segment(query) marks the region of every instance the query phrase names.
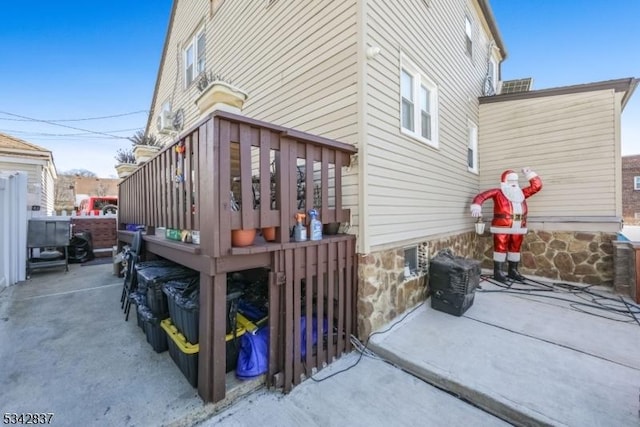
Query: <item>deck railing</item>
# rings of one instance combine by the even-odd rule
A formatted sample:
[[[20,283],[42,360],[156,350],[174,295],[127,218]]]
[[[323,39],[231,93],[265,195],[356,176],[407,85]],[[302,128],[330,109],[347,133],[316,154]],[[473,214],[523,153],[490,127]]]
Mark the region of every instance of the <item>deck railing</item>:
[[[303,373],[307,376],[350,349],[349,337],[355,332],[355,236],[345,234],[324,238],[320,241],[292,242],[290,232],[295,223],[294,214],[317,209],[324,224],[348,222],[351,213],[342,207],[342,170],[356,150],[353,146],[224,112],[215,112],[120,183],[119,221],[121,230],[125,224],[147,225],[149,235],[158,227],[199,232],[200,245],[170,243],[154,236],[145,236],[146,250],[200,271],[200,317],[198,390],[204,400],[219,401],[225,397],[226,297],[228,273],[257,267],[270,269],[269,316],[270,340],[268,385],[280,385],[287,391],[300,382]],[[275,227],[275,240],[268,242],[260,238],[247,247],[233,247],[232,231],[244,229],[254,230]],[[301,344],[301,325],[303,316],[311,325],[305,331],[306,345]],[[319,337],[317,343],[312,343],[312,335]],[[120,238],[130,238],[123,231]]]
[[[312,208],[318,209],[323,224],[347,222],[350,217],[349,210],[342,207],[342,167],[349,164],[351,154],[357,152],[353,146],[229,113],[217,112],[139,168],[120,183],[120,200],[119,223],[124,224],[140,224],[155,228],[160,227],[199,232],[203,253],[215,257],[232,255],[231,230],[276,227],[276,243],[290,242],[290,231],[295,224],[294,214],[298,212],[306,213]],[[236,212],[233,208],[235,199],[239,208]]]

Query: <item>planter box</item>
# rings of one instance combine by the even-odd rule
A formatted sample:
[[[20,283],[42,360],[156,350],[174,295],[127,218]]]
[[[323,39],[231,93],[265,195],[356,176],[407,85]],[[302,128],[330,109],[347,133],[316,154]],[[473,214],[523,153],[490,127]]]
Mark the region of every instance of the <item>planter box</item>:
[[[160,147],[155,146],[143,145],[136,145],[133,150],[134,157],[136,158],[136,163],[139,165],[151,159],[160,151]]]
[[[117,165],[116,164],[115,168],[119,178],[124,178],[128,176],[132,173],[137,169],[137,165],[132,163],[121,163]]]
[[[241,110],[248,96],[245,92],[223,81],[212,81],[209,85],[195,101],[202,115],[217,109],[237,113]]]

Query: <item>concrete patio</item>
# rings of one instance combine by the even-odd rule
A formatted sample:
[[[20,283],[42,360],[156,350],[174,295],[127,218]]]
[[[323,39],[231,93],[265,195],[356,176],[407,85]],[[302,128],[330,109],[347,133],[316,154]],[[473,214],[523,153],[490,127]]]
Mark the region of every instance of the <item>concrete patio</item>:
[[[461,318],[433,310],[429,301],[392,323],[390,331],[372,336],[368,347],[387,360],[359,359],[357,352],[343,358],[313,376],[317,380],[347,369],[323,382],[307,380],[287,395],[260,387],[257,382],[235,383],[226,400],[218,405],[204,404],[167,354],[154,352],[133,318],[126,323],[119,304],[122,280],[113,276],[111,264],[92,266],[72,265],[69,273],[57,270],[37,272],[30,281],[0,291],[0,385],[0,409],[12,413],[53,412],[52,425],[86,426],[231,425],[325,426],[330,425],[424,425],[435,426],[502,425],[637,426],[639,422],[640,368],[640,326],[633,318],[583,305],[602,302],[619,309],[623,303],[586,297],[584,293],[557,291],[508,291],[484,281],[472,307]],[[587,289],[618,299],[603,289]]]

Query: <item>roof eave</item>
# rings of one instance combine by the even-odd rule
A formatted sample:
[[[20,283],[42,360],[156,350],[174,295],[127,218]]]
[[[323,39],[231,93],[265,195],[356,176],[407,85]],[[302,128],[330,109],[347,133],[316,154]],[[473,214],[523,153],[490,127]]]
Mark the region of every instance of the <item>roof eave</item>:
[[[145,135],[149,135],[149,133],[153,115],[154,115],[154,107],[156,103],[157,95],[159,87],[160,79],[163,69],[168,49],[169,39],[172,30],[175,14],[177,7],[178,0],[173,0],[172,8],[168,24],[163,48],[158,69],[156,80],[147,122],[145,130]]]
[[[503,61],[508,56],[507,50],[503,41],[494,16],[488,0],[478,0],[478,4],[481,10],[484,15],[490,30],[493,35],[496,45],[500,50]]]

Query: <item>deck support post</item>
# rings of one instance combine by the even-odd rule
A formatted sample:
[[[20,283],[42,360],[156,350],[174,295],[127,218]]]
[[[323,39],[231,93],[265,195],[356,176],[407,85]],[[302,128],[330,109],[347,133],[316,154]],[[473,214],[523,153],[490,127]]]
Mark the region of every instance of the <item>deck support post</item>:
[[[226,274],[218,274],[210,277],[207,273],[200,273],[200,316],[199,323],[200,333],[198,371],[198,393],[205,402],[217,402],[224,399],[226,386],[225,382],[226,366]]]

